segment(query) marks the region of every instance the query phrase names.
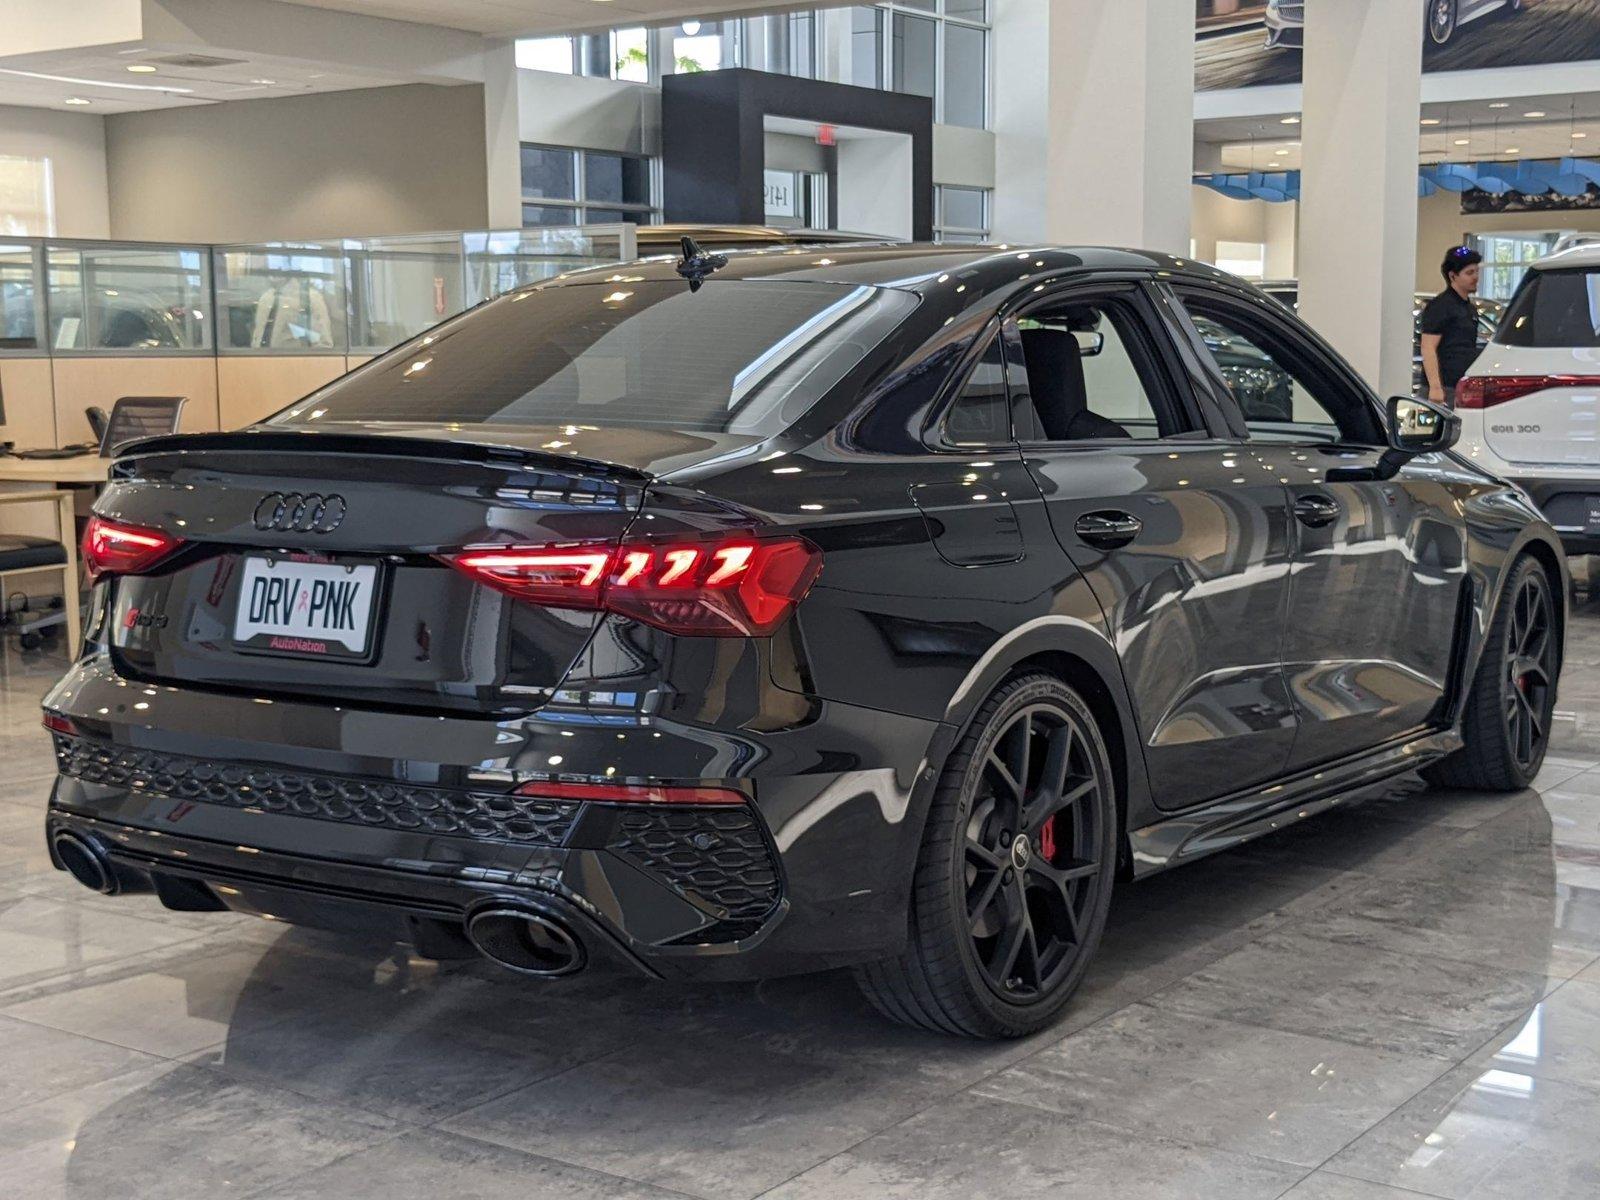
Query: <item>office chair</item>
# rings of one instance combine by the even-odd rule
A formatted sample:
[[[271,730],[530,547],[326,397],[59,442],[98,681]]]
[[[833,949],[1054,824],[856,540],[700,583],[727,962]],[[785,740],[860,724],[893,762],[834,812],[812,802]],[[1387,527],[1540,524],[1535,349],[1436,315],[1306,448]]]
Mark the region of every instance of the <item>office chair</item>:
[[[174,433],[178,430],[180,416],[187,397],[123,396],[115,402],[100,441],[100,457],[111,457],[120,446],[139,439]]]

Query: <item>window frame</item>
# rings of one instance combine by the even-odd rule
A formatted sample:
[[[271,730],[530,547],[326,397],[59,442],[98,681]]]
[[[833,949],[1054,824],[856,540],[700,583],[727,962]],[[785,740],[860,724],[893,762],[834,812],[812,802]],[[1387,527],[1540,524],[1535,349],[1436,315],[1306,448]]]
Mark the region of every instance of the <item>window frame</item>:
[[[1019,415],[1028,413],[1031,434],[1038,431],[1030,394],[1025,404],[1013,396],[1013,434],[1024,451],[1158,447],[1174,441],[1214,440],[1217,434],[1194,401],[1185,370],[1175,354],[1167,327],[1147,293],[1144,276],[1068,281],[1052,288],[1047,281],[1043,292],[1009,308],[1001,317],[1007,328],[1007,353],[1021,353],[1021,343],[1016,321],[1034,311],[1067,303],[1121,302],[1131,309],[1137,326],[1139,346],[1127,346],[1136,368],[1145,366],[1157,382],[1162,395],[1149,395],[1149,380],[1142,371],[1140,377],[1158,421],[1173,418],[1178,431],[1157,437],[1101,438],[1058,440],[1024,435]],[[1025,361],[1018,361],[1018,369],[1025,372]],[[1008,361],[1007,380],[1012,378]]]
[[[987,244],[992,236],[992,209],[994,189],[975,185],[936,183],[934,187],[934,241],[943,244],[947,234],[970,235],[977,239],[976,244]],[[950,189],[977,193],[981,196],[983,224],[981,228],[947,224],[945,220],[945,192]]]
[[[945,13],[946,0],[937,0],[931,10],[898,0],[882,0],[878,3],[853,5],[849,8],[877,10],[881,15],[877,28],[877,85],[877,90],[898,91],[894,86],[894,17],[902,16],[931,21],[935,26],[934,71],[934,93],[931,98],[935,124],[950,124],[946,115],[944,82],[947,65],[947,28],[954,26],[980,31],[983,36],[983,85],[981,90],[983,109],[979,125],[959,125],[963,128],[991,129],[994,114],[993,45],[993,0],[986,4],[983,20]]]
[[[522,209],[528,207],[556,208],[571,211],[574,215],[573,225],[615,223],[608,221],[595,222],[589,218],[590,210],[641,214],[648,219],[636,223],[643,225],[661,224],[662,213],[661,163],[659,157],[601,148],[564,146],[533,142],[521,142],[522,147],[568,154],[573,157],[573,198],[536,196],[520,190],[519,216]],[[649,203],[598,199],[588,196],[587,155],[601,155],[645,163],[648,181]],[[541,228],[523,220],[519,228]]]
[[[1237,428],[1233,435],[1237,441],[1277,445],[1309,444],[1366,449],[1384,449],[1388,443],[1381,405],[1372,389],[1304,323],[1269,298],[1236,291],[1198,280],[1173,280],[1167,286],[1174,300],[1170,319],[1177,321],[1196,353],[1201,373],[1194,381],[1197,388],[1203,384]],[[1263,330],[1266,343],[1289,346],[1288,358],[1310,376],[1328,379],[1336,392],[1343,392],[1351,407],[1366,418],[1368,434],[1353,440],[1334,415],[1338,437],[1331,441],[1314,437],[1271,439],[1255,437],[1247,419],[1195,325],[1186,301],[1193,295],[1240,320],[1248,337],[1253,325]],[[1274,346],[1257,346],[1275,358]],[[1318,404],[1329,409],[1320,396],[1312,393]],[[1284,367],[1293,379],[1300,380],[1294,371]]]

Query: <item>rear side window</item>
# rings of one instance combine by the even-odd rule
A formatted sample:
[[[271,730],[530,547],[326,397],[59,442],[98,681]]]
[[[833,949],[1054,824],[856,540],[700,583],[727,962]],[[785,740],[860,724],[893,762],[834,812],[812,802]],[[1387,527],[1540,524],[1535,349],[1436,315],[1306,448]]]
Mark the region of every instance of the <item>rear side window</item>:
[[[1500,344],[1523,347],[1600,347],[1600,269],[1530,270],[1500,324],[1494,340]]]
[[[772,432],[787,426],[830,389],[916,307],[915,295],[890,289],[780,280],[708,282],[695,294],[682,282],[644,282],[614,275],[610,280],[515,292],[436,327],[269,419],[271,424],[328,426],[342,422],[456,423],[463,425],[566,425],[658,427],[692,431]]]

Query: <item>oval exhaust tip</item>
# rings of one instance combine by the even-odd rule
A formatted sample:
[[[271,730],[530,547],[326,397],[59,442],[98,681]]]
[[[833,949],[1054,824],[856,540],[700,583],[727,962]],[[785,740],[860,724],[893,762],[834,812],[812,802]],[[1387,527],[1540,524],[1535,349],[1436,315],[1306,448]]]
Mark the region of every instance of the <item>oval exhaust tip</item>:
[[[70,875],[82,885],[103,894],[112,895],[118,891],[116,877],[99,851],[85,839],[74,833],[63,831],[56,834],[51,841],[57,857]]]
[[[563,923],[545,915],[524,910],[491,908],[474,914],[467,921],[466,932],[473,945],[490,960],[517,972],[546,978],[571,974],[583,968],[588,957],[583,945]]]

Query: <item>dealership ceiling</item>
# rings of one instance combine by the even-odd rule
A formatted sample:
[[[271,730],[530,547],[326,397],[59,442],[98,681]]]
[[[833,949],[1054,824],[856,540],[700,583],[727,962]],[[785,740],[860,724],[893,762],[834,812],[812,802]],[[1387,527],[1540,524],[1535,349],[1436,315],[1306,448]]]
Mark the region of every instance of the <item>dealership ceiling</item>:
[[[731,5],[725,0],[289,0],[290,3],[375,17],[435,25],[500,37],[583,31],[629,24],[658,23],[684,17],[718,16],[734,12],[743,15],[805,6],[793,0],[743,0]]]

